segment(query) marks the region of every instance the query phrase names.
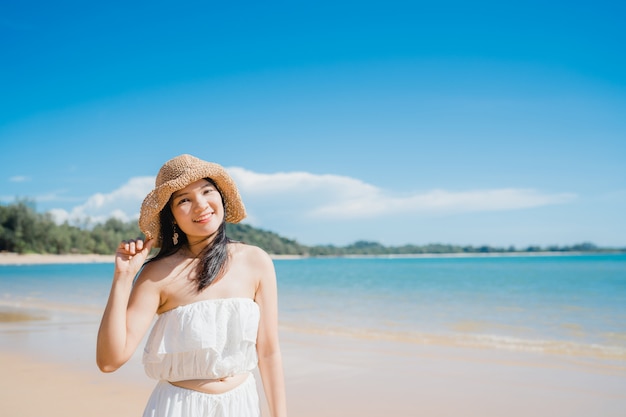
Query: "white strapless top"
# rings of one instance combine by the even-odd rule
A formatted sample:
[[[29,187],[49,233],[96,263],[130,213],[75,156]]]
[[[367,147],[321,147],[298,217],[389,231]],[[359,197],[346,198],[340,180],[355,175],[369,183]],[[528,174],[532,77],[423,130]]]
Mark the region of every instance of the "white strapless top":
[[[151,378],[170,381],[178,381],[194,379],[217,379],[253,370],[257,365],[256,341],[260,317],[259,306],[250,298],[225,298],[199,301],[172,309],[159,315],[148,337],[143,354],[143,363],[146,374]]]

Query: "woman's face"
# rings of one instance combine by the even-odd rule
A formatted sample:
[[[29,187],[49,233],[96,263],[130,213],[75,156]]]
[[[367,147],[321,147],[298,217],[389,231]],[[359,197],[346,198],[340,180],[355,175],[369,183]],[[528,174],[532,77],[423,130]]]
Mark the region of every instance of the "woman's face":
[[[205,179],[201,179],[190,184],[184,188],[174,193],[171,200],[171,210],[177,225],[187,236],[189,242],[193,242],[204,239],[216,233],[224,218],[224,209],[221,195],[215,186],[210,182]]]

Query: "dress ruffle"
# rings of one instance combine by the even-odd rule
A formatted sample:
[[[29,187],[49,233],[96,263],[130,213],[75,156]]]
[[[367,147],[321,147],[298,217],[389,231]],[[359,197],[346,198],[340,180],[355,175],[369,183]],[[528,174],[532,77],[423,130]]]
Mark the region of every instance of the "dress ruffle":
[[[256,341],[260,316],[259,306],[251,299],[245,298],[229,298],[204,300],[178,307],[161,314],[155,323],[147,340],[143,356],[143,362],[146,374],[153,379],[176,381],[192,379],[218,379],[254,369],[257,364]]]

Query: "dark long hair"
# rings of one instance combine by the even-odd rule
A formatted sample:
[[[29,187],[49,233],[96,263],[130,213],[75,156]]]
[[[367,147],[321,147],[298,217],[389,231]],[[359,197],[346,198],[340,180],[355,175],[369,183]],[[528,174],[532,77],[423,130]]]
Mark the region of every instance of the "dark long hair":
[[[206,246],[198,256],[200,261],[197,266],[195,279],[198,293],[210,285],[225,272],[229,260],[227,248],[228,243],[233,241],[226,236],[226,223],[224,218],[210,244]],[[146,262],[147,263],[170,256],[176,253],[183,247],[188,244],[188,237],[174,225],[174,217],[171,210],[171,198],[160,213],[160,223],[161,247],[157,255]],[[222,195],[220,190],[211,179],[206,178],[217,190]],[[178,231],[178,243],[174,244],[173,236]]]

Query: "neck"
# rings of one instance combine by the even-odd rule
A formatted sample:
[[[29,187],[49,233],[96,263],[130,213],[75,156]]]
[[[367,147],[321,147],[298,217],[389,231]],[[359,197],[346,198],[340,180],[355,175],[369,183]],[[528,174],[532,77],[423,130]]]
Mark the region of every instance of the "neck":
[[[212,234],[212,235],[188,242],[186,246],[187,251],[193,256],[195,257],[199,256],[202,252],[204,250],[212,243],[216,235],[217,234]]]

